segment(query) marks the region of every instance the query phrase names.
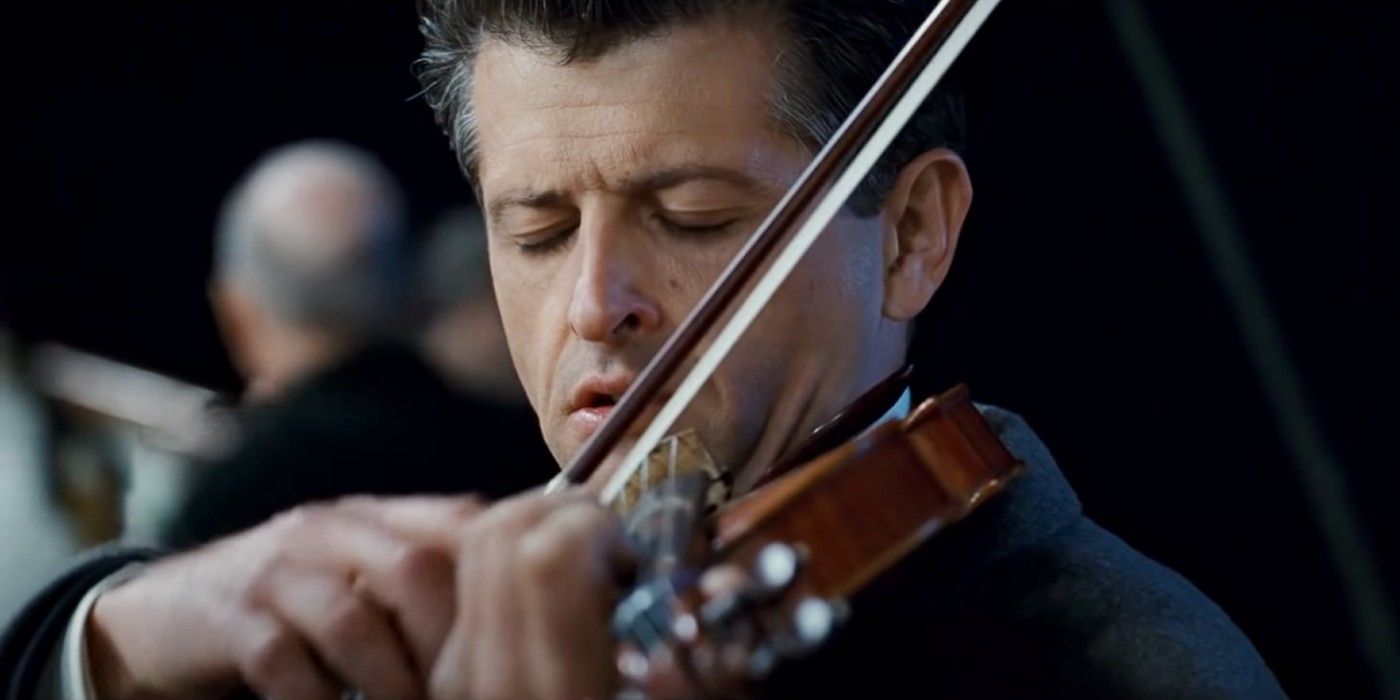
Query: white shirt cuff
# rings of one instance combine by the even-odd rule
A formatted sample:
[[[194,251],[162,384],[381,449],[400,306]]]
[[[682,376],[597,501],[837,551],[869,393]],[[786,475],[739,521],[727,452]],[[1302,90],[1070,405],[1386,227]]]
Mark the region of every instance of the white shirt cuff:
[[[135,577],[145,568],[145,564],[131,563],[108,576],[87,592],[78,605],[68,625],[61,644],[59,662],[60,700],[96,700],[88,659],[85,632],[92,609],[101,594]]]

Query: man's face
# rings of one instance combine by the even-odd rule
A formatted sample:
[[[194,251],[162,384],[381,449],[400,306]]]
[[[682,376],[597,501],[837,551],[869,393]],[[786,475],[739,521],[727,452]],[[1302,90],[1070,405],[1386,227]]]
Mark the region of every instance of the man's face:
[[[769,111],[777,37],[716,20],[621,46],[598,59],[561,66],[553,57],[498,41],[487,42],[476,61],[473,100],[479,131],[478,175],[487,218],[492,273],[513,360],[555,458],[566,462],[608,415],[610,407],[690,311],[812,157],[810,150],[782,132]],[[693,428],[720,463],[734,471],[740,489],[770,462],[902,361],[904,327],[882,318],[884,223],[843,214],[829,228],[683,416],[676,429]]]

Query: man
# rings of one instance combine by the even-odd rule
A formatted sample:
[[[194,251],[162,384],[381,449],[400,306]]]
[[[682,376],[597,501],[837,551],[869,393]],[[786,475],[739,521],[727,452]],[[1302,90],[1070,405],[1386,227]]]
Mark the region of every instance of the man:
[[[215,269],[210,291],[215,311],[235,365],[247,380],[247,399],[263,403],[366,345],[393,336],[409,300],[409,255],[403,207],[391,177],[371,156],[343,143],[313,141],[288,145],[264,155],[228,196],[218,222]]]
[[[486,249],[486,231],[479,211],[463,207],[446,211],[430,228],[421,254],[420,271],[424,298],[430,318],[420,338],[424,354],[452,385],[464,392],[490,401],[503,407],[526,406],[525,396],[514,371],[491,282]]]
[[[424,5],[424,76],[431,98],[487,214],[493,277],[514,362],[554,457],[566,461],[603,420],[642,364],[663,342],[894,53],[917,11],[894,3],[689,0],[599,3],[512,3],[441,0]],[[84,649],[100,695],[114,698],[215,694],[242,680],[267,697],[331,697],[348,686],[374,697],[506,698],[610,696],[619,685],[607,623],[626,564],[616,518],[585,493],[529,494],[491,506],[454,499],[352,500],[300,511],[201,550],[165,560],[96,596],[90,619],[72,614],[72,658]],[[1014,415],[988,408],[987,418],[1030,471],[1006,493],[883,578],[875,600],[856,601],[851,625],[817,661],[774,677],[772,693],[912,695],[958,697],[1277,697],[1280,689],[1243,635],[1200,592],[1087,521],[1042,445]],[[827,231],[680,422],[694,430],[743,492],[766,465],[903,363],[910,324],[948,274],[973,188],[957,151],[957,109],[946,95],[933,101]]]
[[[498,498],[543,481],[549,458],[532,434],[524,412],[469,398],[450,388],[405,340],[408,312],[418,293],[405,212],[393,178],[372,156],[343,143],[312,141],[284,146],[264,156],[229,196],[220,219],[211,297],[234,363],[247,379],[250,412],[246,433],[237,450],[209,469],[168,531],[168,541],[184,547],[252,526],[295,505],[350,493],[407,493],[475,491]],[[521,467],[515,470],[456,467],[464,454],[490,453],[497,441],[512,435],[511,454]],[[483,325],[458,329],[470,343]]]

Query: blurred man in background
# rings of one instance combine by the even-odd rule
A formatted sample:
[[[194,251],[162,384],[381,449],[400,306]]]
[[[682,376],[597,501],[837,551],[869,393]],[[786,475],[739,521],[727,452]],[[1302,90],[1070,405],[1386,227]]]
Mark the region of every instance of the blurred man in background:
[[[448,211],[430,227],[421,256],[421,275],[424,300],[431,315],[420,338],[424,354],[452,385],[471,395],[520,410],[523,422],[534,422],[512,363],[491,279],[486,246],[486,230],[479,210],[464,207]]]
[[[370,156],[347,145],[329,142],[306,142],[283,147],[266,155],[228,197],[218,223],[215,268],[211,289],[216,315],[234,363],[247,380],[249,399],[262,402],[285,393],[292,386],[383,338],[392,337],[410,293],[409,267],[411,258],[405,231],[403,204],[390,175]]]
[[[168,533],[171,543],[187,545],[247,527],[297,504],[353,493],[477,492],[500,497],[542,481],[551,463],[531,425],[490,402],[470,399],[446,385],[407,338],[419,287],[403,204],[391,175],[371,155],[339,142],[303,142],[278,149],[263,157],[229,196],[219,221],[215,271],[210,294],[234,364],[247,379],[247,398],[252,407],[242,444],[198,485]],[[455,283],[473,301],[460,304],[476,322],[455,323],[445,330],[461,337],[439,338],[430,347],[486,348],[479,355],[493,358],[504,354],[499,317],[479,308],[491,302],[483,271],[449,264],[437,266],[443,276],[460,271],[477,278]],[[507,450],[518,470],[485,469],[467,465],[500,463],[470,458],[481,450]],[[491,371],[460,370],[475,378],[466,383],[471,390],[489,386]],[[514,382],[508,361],[494,370]],[[450,280],[437,280],[436,289],[451,289]]]

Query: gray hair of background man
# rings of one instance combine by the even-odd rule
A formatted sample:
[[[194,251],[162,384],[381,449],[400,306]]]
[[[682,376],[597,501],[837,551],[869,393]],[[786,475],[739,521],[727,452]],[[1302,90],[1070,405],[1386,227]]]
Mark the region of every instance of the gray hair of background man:
[[[226,199],[218,222],[215,264],[215,279],[239,284],[265,310],[290,325],[357,338],[386,335],[399,331],[412,290],[411,247],[403,201],[393,177],[372,154],[336,141],[304,141],[277,148],[260,158]]]

